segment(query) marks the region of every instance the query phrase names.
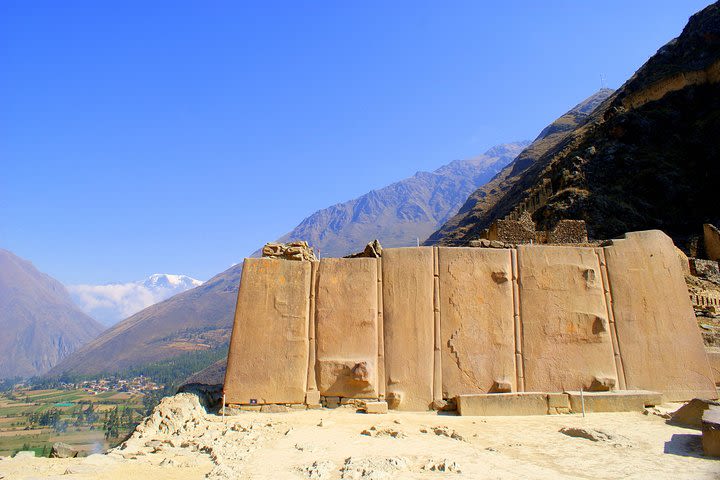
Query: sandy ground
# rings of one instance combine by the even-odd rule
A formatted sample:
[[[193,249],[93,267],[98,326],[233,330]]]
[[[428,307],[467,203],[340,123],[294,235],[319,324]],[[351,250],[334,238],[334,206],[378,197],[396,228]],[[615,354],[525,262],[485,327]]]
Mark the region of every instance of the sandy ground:
[[[667,424],[664,418],[654,414],[628,413],[518,417],[463,417],[430,413],[392,413],[385,415],[366,415],[350,409],[296,411],[274,414],[249,412],[229,417],[183,412],[181,407],[168,405],[160,410],[124,446],[106,455],[93,455],[84,459],[7,458],[0,460],[0,479],[60,478],[65,479],[172,479],[231,478],[254,479],[375,479],[408,478],[506,479],[621,478],[644,479],[720,479],[720,460],[703,457],[699,431]],[[560,429],[576,427],[593,436],[596,440],[566,435]]]

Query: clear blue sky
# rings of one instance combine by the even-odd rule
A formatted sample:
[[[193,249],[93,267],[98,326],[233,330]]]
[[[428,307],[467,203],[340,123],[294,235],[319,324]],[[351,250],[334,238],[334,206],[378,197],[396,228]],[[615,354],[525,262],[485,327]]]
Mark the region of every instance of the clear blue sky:
[[[30,1],[0,2],[0,246],[32,261],[42,270],[68,284],[136,280],[154,272],[185,273],[204,280],[289,230],[311,212],[452,160],[476,155],[494,144],[535,137],[542,127],[600,87],[601,73],[610,87],[617,88],[664,43],[678,35],[691,14],[707,5],[709,1],[582,1],[292,2]]]

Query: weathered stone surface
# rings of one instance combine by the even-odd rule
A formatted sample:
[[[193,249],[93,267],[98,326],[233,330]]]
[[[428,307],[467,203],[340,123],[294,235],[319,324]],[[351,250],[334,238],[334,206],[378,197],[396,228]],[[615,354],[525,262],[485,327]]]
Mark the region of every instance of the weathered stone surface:
[[[442,390],[444,398],[451,398],[461,394],[486,393],[493,391],[493,386],[509,384],[512,390],[516,390],[512,271],[510,249],[439,248],[438,257],[439,281],[439,303],[441,323]]]
[[[570,402],[570,409],[575,413],[581,413],[583,401],[584,400],[585,413],[643,411],[646,406],[660,405],[663,401],[663,396],[660,392],[640,391],[589,392],[571,391],[566,392]]]
[[[388,404],[383,401],[369,401],[364,403],[364,409],[365,413],[370,414],[384,414],[388,413]]]
[[[377,368],[378,346],[378,278],[377,259],[371,258],[339,259],[327,258],[321,260],[317,272],[316,328],[318,387],[321,395],[358,398],[378,398],[378,375]]]
[[[704,232],[704,243],[707,257],[712,260],[720,261],[720,230],[711,224],[704,224],[703,228]]]
[[[716,385],[720,385],[720,349],[706,352],[707,356]]]
[[[662,392],[668,401],[684,401],[695,397],[708,398],[717,398],[717,393],[688,293],[672,240],[660,230],[627,233],[624,239],[615,240],[605,250],[619,349],[623,363],[627,389],[643,389]]]
[[[320,392],[316,390],[312,391],[308,391],[306,395],[306,399],[305,403],[309,405],[315,405],[320,404]]]
[[[712,401],[695,398],[690,401],[671,414],[671,418],[670,421],[675,424],[692,427],[701,427],[703,414],[710,406],[720,406],[720,403]]]
[[[247,404],[254,403],[304,403],[307,378],[310,275],[311,267],[310,262],[297,262],[252,258],[245,259],[229,353],[224,389],[227,403]]]
[[[525,389],[529,391],[561,391],[569,389],[589,389],[599,379],[615,379],[616,375],[610,330],[598,256],[592,248],[552,246],[520,246],[518,250],[518,260],[520,295],[520,317],[522,322]]]
[[[288,411],[288,407],[284,405],[272,404],[268,404],[266,405],[262,405],[260,411],[260,412],[265,413],[284,413]]]
[[[418,248],[385,249],[382,262],[384,338],[385,353],[386,396],[394,398],[392,409],[420,411],[429,409],[433,399],[434,335],[433,288],[434,281],[433,270],[433,252],[431,246]]]
[[[495,416],[530,415],[544,415],[548,413],[547,393],[539,393],[527,392],[525,393],[503,393],[481,394],[463,394],[456,397],[457,408],[460,415]]]
[[[285,244],[283,243],[267,243],[262,250],[262,256],[270,258],[303,261],[301,260],[312,261],[317,260],[313,250],[306,241],[298,241]]]
[[[548,407],[548,414],[565,414],[571,412],[570,407],[569,396],[564,393],[550,393],[547,395]]]
[[[711,405],[703,414],[702,419],[702,443],[704,453],[709,456],[720,457],[720,407],[715,405]]]
[[[52,446],[50,454],[50,458],[73,458],[77,457],[79,452],[70,445],[65,443],[60,442],[56,442]]]

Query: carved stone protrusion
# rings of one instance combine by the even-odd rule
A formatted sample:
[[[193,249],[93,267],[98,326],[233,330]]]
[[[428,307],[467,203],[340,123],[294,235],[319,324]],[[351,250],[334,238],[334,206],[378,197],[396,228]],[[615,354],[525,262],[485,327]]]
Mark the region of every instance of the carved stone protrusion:
[[[353,380],[357,382],[369,384],[370,382],[370,374],[367,367],[367,362],[363,361],[355,364],[351,371]]]
[[[606,377],[595,377],[592,382],[588,390],[591,391],[609,391],[615,388],[616,383],[616,379],[611,377]]]
[[[385,399],[390,409],[397,409],[400,405],[402,401],[402,392],[388,392]]]

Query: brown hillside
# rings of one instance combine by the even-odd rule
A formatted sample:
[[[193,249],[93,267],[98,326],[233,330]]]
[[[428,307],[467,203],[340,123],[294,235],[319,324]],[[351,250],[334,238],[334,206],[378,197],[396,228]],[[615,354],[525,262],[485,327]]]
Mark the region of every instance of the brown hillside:
[[[73,303],[67,291],[58,281],[39,271],[29,262],[18,257],[6,250],[0,249],[0,353],[0,379],[18,376],[30,376],[44,373],[78,348],[99,334],[104,327],[82,312]]]

